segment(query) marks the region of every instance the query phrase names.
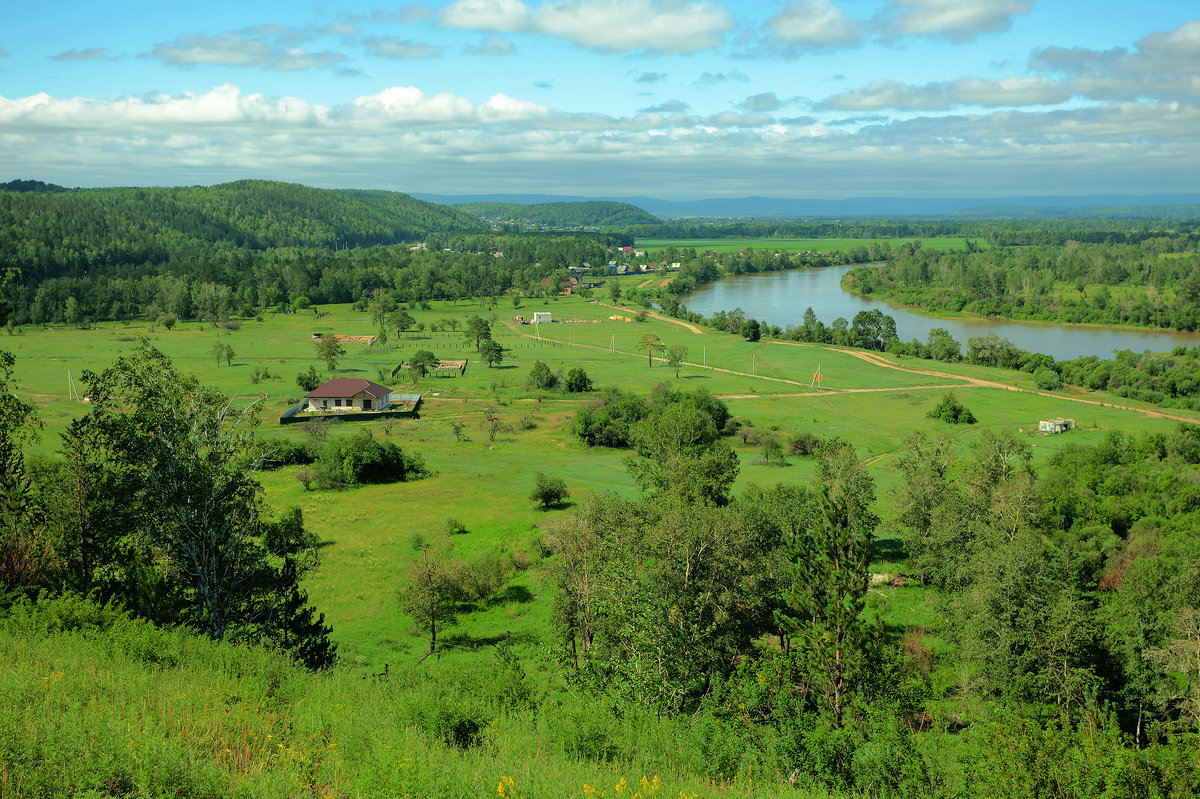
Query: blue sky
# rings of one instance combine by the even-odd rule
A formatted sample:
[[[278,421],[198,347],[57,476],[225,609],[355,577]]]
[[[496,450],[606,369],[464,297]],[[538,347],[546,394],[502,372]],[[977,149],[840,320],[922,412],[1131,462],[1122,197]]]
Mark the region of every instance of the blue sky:
[[[383,5],[367,0],[346,2],[58,3],[0,0],[0,179],[35,178],[72,186],[209,184],[243,178],[279,179],[313,185],[453,194],[526,192],[596,196],[642,194],[675,199],[751,195],[793,197],[1143,194],[1197,191],[1200,174],[1200,3],[1182,0],[1137,3],[1071,0],[798,0],[748,3],[711,0],[471,0]]]

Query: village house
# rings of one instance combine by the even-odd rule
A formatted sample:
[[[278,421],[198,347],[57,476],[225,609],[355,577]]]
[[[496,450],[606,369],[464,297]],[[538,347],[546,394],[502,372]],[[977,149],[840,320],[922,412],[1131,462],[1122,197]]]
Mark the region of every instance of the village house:
[[[389,405],[388,399],[391,389],[362,378],[340,378],[331,380],[305,395],[306,403],[303,410],[310,412],[377,411],[386,409]]]

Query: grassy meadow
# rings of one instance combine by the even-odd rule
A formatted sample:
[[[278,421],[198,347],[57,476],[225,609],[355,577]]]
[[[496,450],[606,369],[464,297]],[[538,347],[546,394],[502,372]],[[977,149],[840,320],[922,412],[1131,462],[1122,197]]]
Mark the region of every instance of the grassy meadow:
[[[324,542],[322,566],[306,578],[305,587],[332,626],[344,661],[368,669],[417,662],[427,647],[397,607],[396,591],[414,554],[413,537],[447,538],[456,557],[496,551],[513,554],[527,568],[482,611],[465,616],[444,638],[454,648],[443,659],[467,662],[490,656],[488,643],[509,638],[518,651],[547,651],[554,583],[537,541],[544,521],[571,510],[538,511],[528,499],[536,470],[566,480],[574,504],[597,490],[632,496],[638,491],[624,469],[625,451],[585,449],[573,435],[573,416],[587,396],[529,390],[525,380],[535,361],[545,361],[553,371],[582,367],[595,383],[646,393],[661,380],[689,389],[703,387],[724,398],[737,419],[785,437],[804,431],[852,441],[876,479],[881,516],[888,517],[888,488],[898,481],[892,460],[913,430],[952,435],[964,454],[983,428],[1030,431],[1042,417],[1076,417],[1081,429],[1064,436],[1031,438],[1037,463],[1065,445],[1096,443],[1111,430],[1139,433],[1171,429],[1177,422],[1147,409],[1122,409],[1105,396],[1064,391],[1050,397],[1035,393],[1029,374],[875,354],[866,357],[828,347],[777,342],[755,342],[650,316],[643,324],[609,320],[634,314],[574,296],[483,310],[478,305],[441,303],[409,312],[426,326],[479,313],[494,320],[493,335],[507,350],[503,365],[493,369],[480,362],[460,331],[410,333],[377,346],[349,345],[336,375],[372,379],[404,392],[418,390],[426,396],[418,419],[336,424],[329,435],[383,435],[424,458],[433,476],[411,483],[370,486],[339,492],[303,489],[293,467],[261,474],[271,508],[301,507],[308,527]],[[0,347],[15,354],[18,391],[37,402],[45,428],[34,454],[50,455],[71,418],[87,412],[87,404],[69,397],[68,373],[77,384],[83,370],[101,370],[145,336],[185,370],[239,398],[261,403],[261,436],[302,438],[310,435],[305,424],[279,426],[277,417],[303,395],[294,378],[314,364],[321,373],[311,333],[375,333],[368,316],[347,306],[327,306],[319,320],[313,312],[270,315],[230,331],[194,321],[169,329],[107,324],[91,329],[28,327],[0,341]],[[814,468],[811,460],[792,456],[785,465],[763,465],[758,448],[734,438],[741,463],[740,483],[806,482]],[[391,369],[419,348],[445,359],[472,359],[464,377],[427,377],[414,387],[405,373],[390,379]],[[878,609],[896,628],[920,627],[920,588],[881,589]],[[951,428],[924,415],[947,390],[953,390],[981,421],[971,428]],[[661,359],[651,364],[637,342],[648,332],[689,349],[678,377]],[[488,407],[514,429],[491,440],[480,423]],[[511,323],[514,313],[530,317],[535,310],[551,311],[556,322],[538,327]],[[873,571],[895,569],[896,549],[881,539]],[[234,349],[232,365],[218,362],[213,350],[218,343]],[[467,534],[446,536],[451,516],[466,526]],[[464,423],[467,440],[455,440],[453,421]],[[818,365],[824,377],[821,389],[810,387]]]

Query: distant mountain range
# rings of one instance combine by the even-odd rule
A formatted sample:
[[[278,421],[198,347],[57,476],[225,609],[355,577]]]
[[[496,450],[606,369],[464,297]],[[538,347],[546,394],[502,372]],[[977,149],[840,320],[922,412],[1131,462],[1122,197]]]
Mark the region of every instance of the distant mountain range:
[[[765,197],[717,198],[682,201],[640,196],[589,197],[574,195],[510,194],[449,195],[411,193],[414,198],[446,205],[492,203],[539,204],[604,200],[628,203],[658,217],[720,217],[724,218],[803,217],[832,218],[852,217],[943,216],[1002,217],[1090,216],[1142,217],[1182,214],[1200,214],[1200,194],[1036,196],[953,198],[923,198],[877,197],[838,199],[773,198]]]

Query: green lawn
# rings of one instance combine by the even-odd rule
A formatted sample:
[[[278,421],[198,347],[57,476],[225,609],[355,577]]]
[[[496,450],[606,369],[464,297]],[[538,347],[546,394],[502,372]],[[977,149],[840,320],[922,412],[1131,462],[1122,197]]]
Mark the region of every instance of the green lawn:
[[[410,334],[380,346],[350,345],[337,375],[378,380],[402,392],[415,390],[405,374],[392,381],[390,369],[420,348],[445,359],[472,358],[465,377],[427,378],[414,388],[427,396],[418,420],[336,424],[331,435],[370,431],[423,456],[434,474],[420,481],[335,492],[305,491],[292,467],[261,475],[271,507],[300,506],[309,527],[325,542],[322,565],[304,584],[333,627],[343,657],[374,667],[420,657],[426,647],[397,608],[395,595],[414,553],[413,536],[443,537],[448,516],[460,520],[469,532],[451,537],[452,553],[465,558],[490,550],[512,554],[529,567],[487,609],[465,616],[445,640],[458,645],[449,658],[478,658],[475,643],[510,636],[516,645],[542,651],[549,644],[553,590],[552,563],[538,559],[540,526],[570,510],[537,511],[528,499],[536,470],[565,479],[575,503],[599,490],[634,496],[637,489],[625,472],[623,451],[585,449],[574,436],[572,421],[585,396],[529,390],[524,383],[534,361],[543,360],[554,371],[583,367],[598,386],[614,385],[646,394],[660,380],[725,396],[734,416],[784,438],[804,430],[853,442],[876,479],[881,516],[891,508],[888,488],[898,481],[893,459],[912,430],[953,435],[963,456],[983,428],[1029,430],[1041,417],[1076,417],[1083,429],[1058,437],[1031,436],[1037,463],[1068,443],[1094,444],[1112,429],[1135,433],[1169,430],[1176,422],[1116,408],[968,384],[967,377],[1032,389],[1028,374],[880,355],[885,363],[907,370],[934,370],[948,377],[901,371],[824,347],[758,342],[651,318],[641,324],[608,320],[614,309],[573,296],[482,311],[477,305],[440,303],[410,312],[427,325],[447,318],[462,322],[474,312],[496,317],[493,333],[508,351],[501,368],[487,369],[458,332]],[[268,316],[231,331],[193,322],[151,332],[143,325],[107,325],[93,330],[28,328],[0,342],[15,355],[18,391],[36,400],[45,426],[36,454],[50,454],[70,419],[87,412],[87,405],[68,397],[68,372],[77,383],[83,371],[101,369],[146,336],[185,370],[231,394],[262,404],[262,436],[307,437],[306,425],[279,426],[278,415],[303,395],[294,378],[317,362],[311,333],[370,334],[370,319],[348,306],[329,306],[319,321],[312,313]],[[814,468],[811,459],[790,458],[788,465],[763,465],[757,448],[734,438],[742,466],[738,483],[808,482]],[[923,415],[951,388],[980,420],[976,427],[953,428]],[[648,332],[689,349],[679,377],[660,360],[649,365],[637,342]],[[889,589],[894,624],[906,625],[921,614],[903,609],[911,589]],[[517,429],[490,441],[480,424],[486,406]],[[546,309],[559,321],[543,326],[507,326],[504,320]],[[231,345],[237,356],[231,366],[217,363],[212,351],[216,343]],[[470,441],[455,441],[450,422],[463,422]],[[809,388],[818,364],[825,378],[822,390]],[[874,569],[895,568],[883,547]],[[253,369],[267,369],[271,376],[252,382]]]

